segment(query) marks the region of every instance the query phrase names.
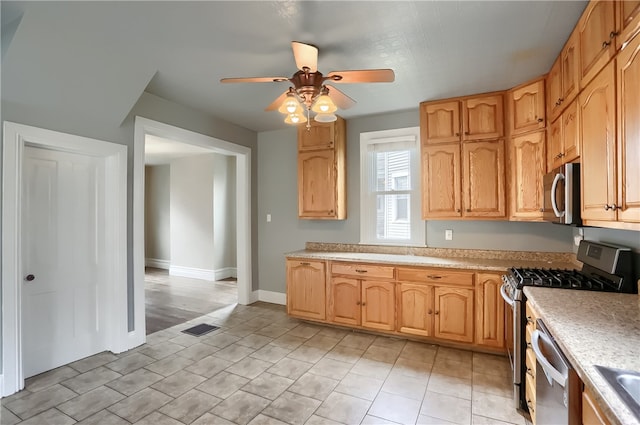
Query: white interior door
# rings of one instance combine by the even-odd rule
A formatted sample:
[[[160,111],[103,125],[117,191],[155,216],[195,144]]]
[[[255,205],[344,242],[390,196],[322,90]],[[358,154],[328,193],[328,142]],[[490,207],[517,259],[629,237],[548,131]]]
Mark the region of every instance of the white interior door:
[[[105,321],[106,294],[105,269],[105,158],[25,146],[23,167],[22,214],[22,315],[23,369],[25,378],[99,352],[106,348]]]

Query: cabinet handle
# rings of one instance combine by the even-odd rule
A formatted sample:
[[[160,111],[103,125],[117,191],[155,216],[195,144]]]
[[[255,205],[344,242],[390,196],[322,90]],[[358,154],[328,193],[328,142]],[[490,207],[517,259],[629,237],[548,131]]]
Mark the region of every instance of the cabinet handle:
[[[605,49],[610,45],[611,45],[611,42],[609,41],[604,41],[602,44],[602,48]]]
[[[606,212],[607,211],[612,208],[611,207],[609,204],[605,204],[604,208]]]
[[[441,279],[442,277],[443,276],[435,275],[427,275],[428,278],[433,279]]]
[[[308,262],[300,262],[299,264],[302,266],[308,266],[311,264]]]
[[[539,118],[538,117],[537,122],[541,123],[545,120],[543,118]]]
[[[437,309],[435,312],[435,315],[439,315],[439,311]]]
[[[620,34],[619,33],[618,31],[612,31],[610,34],[610,39],[612,39]]]
[[[367,273],[367,270],[359,269],[354,270],[358,273]]]

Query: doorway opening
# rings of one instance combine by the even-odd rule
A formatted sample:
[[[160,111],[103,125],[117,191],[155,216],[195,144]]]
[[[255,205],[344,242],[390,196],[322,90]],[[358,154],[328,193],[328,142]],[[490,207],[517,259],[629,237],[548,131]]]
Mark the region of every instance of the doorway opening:
[[[236,156],[215,153],[205,148],[147,134],[145,140],[145,312],[147,335],[182,323],[238,302],[236,244]]]
[[[145,143],[147,136],[177,141],[194,149],[200,149],[210,154],[232,157],[235,162],[235,247],[237,290],[237,303],[246,305],[256,300],[252,288],[251,249],[251,212],[250,191],[251,150],[246,147],[141,117],[136,117],[135,122],[134,147],[134,155],[133,226],[133,284],[130,290],[134,302],[129,305],[129,326],[132,338],[131,345],[135,346],[144,343],[146,331],[145,298]],[[185,271],[195,273],[202,272],[206,274],[209,269]]]

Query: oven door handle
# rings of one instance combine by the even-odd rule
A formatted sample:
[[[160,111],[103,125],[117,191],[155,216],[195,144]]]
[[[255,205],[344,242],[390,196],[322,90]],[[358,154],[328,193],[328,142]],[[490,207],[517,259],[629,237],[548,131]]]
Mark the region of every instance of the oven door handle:
[[[508,282],[504,282],[500,289],[500,293],[502,297],[509,306],[513,308],[515,303],[515,302],[508,294],[506,288],[509,284]]]
[[[565,389],[567,383],[568,375],[560,372],[550,363],[543,353],[540,345],[542,341],[548,350],[553,350],[557,351],[552,340],[544,333],[536,329],[533,332],[531,337],[532,347],[536,355],[537,360],[541,365],[544,371],[549,384],[552,385],[552,381],[555,381]]]

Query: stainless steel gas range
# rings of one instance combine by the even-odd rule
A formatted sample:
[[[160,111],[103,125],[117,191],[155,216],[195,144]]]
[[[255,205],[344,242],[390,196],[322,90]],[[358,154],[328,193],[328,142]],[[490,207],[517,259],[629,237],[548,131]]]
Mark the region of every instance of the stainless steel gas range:
[[[502,277],[501,295],[509,306],[506,326],[508,352],[513,371],[514,399],[517,410],[527,411],[524,386],[526,341],[524,336],[526,323],[525,312],[526,298],[522,290],[524,286],[533,286],[564,289],[634,293],[638,292],[634,277],[631,249],[588,241],[581,241],[576,258],[583,264],[581,270],[512,268]]]

